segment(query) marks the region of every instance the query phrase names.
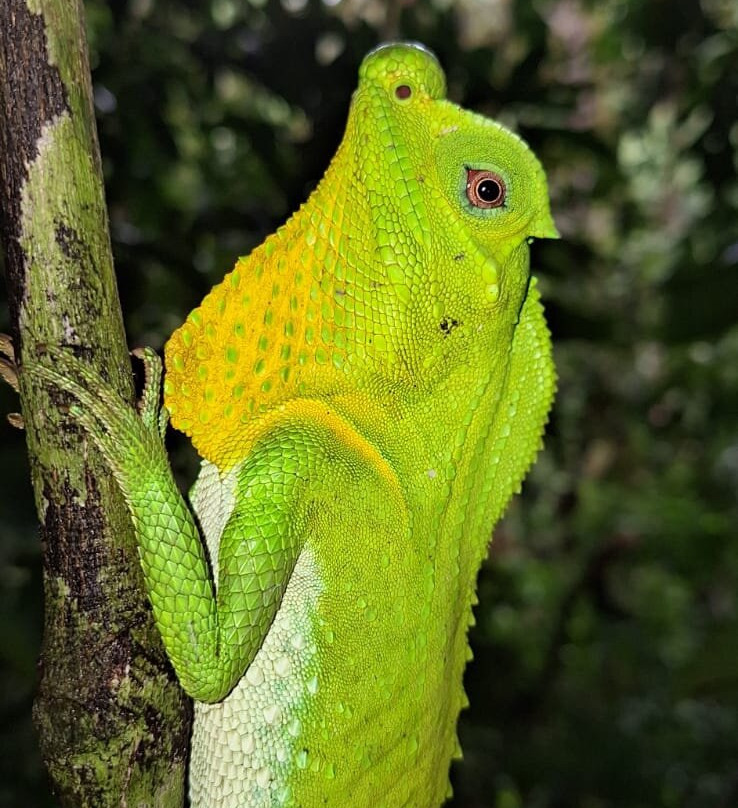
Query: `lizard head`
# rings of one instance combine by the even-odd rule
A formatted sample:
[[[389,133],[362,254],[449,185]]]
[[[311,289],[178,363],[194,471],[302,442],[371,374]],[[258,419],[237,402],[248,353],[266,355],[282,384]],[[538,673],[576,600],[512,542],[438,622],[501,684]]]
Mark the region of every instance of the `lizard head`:
[[[409,42],[380,46],[364,59],[350,114],[346,141],[352,145],[358,181],[367,196],[374,233],[378,270],[384,272],[403,308],[404,328],[417,341],[466,324],[466,330],[513,322],[529,285],[528,247],[531,237],[555,238],[557,234],[550,212],[545,174],[535,155],[518,136],[495,121],[463,109],[446,99],[445,75],[433,54],[423,47]]]

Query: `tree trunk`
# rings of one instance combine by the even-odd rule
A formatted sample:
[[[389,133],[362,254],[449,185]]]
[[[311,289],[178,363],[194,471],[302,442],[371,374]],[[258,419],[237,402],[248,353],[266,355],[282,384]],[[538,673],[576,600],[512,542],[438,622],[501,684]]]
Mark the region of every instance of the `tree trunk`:
[[[45,622],[40,685],[34,711],[42,752],[61,806],[153,806],[171,808],[182,806],[190,708],[167,662],[144,595],[131,527],[120,495],[100,455],[64,414],[65,395],[44,388],[21,371],[25,362],[48,361],[47,346],[65,346],[90,362],[130,400],[133,395],[130,368],[113,272],[98,145],[94,121],[81,0],[0,0],[0,232],[5,252],[11,322],[44,557]]]

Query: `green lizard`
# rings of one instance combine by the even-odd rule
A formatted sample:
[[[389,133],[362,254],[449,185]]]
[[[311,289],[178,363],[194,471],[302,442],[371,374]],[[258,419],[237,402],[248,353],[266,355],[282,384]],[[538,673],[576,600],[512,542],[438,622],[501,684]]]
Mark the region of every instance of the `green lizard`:
[[[420,46],[394,43],[370,52],[362,64],[344,139],[319,186],[297,213],[214,288],[166,344],[165,410],[158,414],[159,366],[148,351],[149,379],[139,417],[76,360],[58,358],[56,369],[39,371],[77,397],[72,412],[96,440],[118,480],[131,513],[155,619],[183,688],[196,699],[191,758],[191,800],[194,807],[349,806],[356,808],[432,808],[448,796],[448,763],[459,752],[455,726],[465,700],[462,684],[476,578],[493,527],[535,457],[555,386],[549,339],[534,279],[529,276],[529,239],[555,237],[543,169],[525,144],[502,126],[445,101],[445,78],[434,56]],[[190,498],[206,543],[173,480],[161,438],[168,410],[174,425],[189,435],[204,461]]]

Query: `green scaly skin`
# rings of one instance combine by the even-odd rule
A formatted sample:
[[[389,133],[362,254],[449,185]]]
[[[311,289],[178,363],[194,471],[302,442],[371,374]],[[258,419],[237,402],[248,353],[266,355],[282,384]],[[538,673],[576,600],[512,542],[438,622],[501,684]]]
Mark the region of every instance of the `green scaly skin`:
[[[205,541],[172,479],[161,438],[163,422],[157,411],[159,370],[153,352],[146,355],[150,378],[140,416],[127,408],[81,362],[57,356],[55,368],[35,371],[77,397],[73,414],[94,438],[114,471],[130,509],[155,618],[182,685],[197,701],[191,765],[191,798],[194,808],[353,806],[357,808],[433,808],[448,795],[448,762],[459,752],[454,727],[465,700],[461,684],[475,581],[492,529],[537,453],[555,385],[549,338],[528,260],[530,237],[555,237],[543,170],[525,144],[502,126],[446,102],[444,76],[433,56],[418,46],[399,44],[376,49],[363,63],[343,142],[320,185],[297,213],[211,292],[167,344],[166,404],[174,425],[189,434],[205,461],[191,498]],[[477,171],[489,171],[504,184],[504,204],[485,208],[474,191]]]

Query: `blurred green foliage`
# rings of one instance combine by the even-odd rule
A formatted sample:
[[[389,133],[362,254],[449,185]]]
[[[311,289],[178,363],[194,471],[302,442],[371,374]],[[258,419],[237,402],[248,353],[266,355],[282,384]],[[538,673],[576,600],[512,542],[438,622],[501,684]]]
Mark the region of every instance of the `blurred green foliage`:
[[[407,0],[389,3],[372,0],[87,0],[91,55],[116,263],[130,343],[159,345],[240,253],[245,254],[299,205],[319,178],[338,142],[359,60],[377,41],[398,36],[424,41],[446,66],[452,98],[516,127],[537,151],[549,173],[554,212],[564,240],[534,245],[534,256],[556,345],[560,389],[542,457],[496,537],[480,579],[481,602],[472,636],[476,657],[466,676],[472,706],[460,725],[466,760],[454,767],[455,808],[730,808],[738,804],[738,128],[738,7],[733,0],[535,0]],[[21,434],[1,426],[3,478],[0,494],[0,805],[54,805],[47,795],[29,723],[41,615],[39,556]],[[182,474],[192,474],[193,457],[176,440],[173,447]],[[0,394],[4,413],[17,406],[6,388]]]

